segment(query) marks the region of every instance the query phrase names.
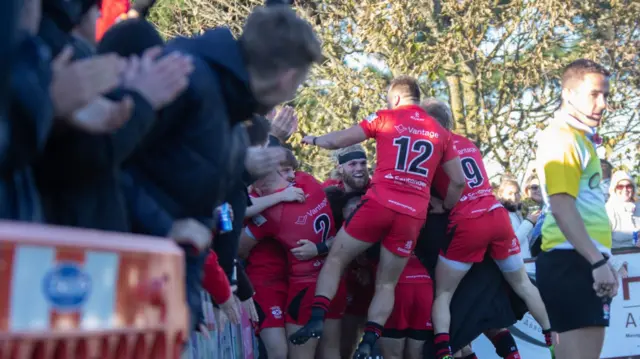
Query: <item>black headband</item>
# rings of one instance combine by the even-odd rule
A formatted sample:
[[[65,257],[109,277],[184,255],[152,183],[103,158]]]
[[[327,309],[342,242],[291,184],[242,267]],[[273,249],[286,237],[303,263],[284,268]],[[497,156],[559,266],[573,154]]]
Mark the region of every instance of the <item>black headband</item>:
[[[366,159],[366,155],[365,152],[361,151],[353,151],[348,153],[344,154],[338,156],[338,162],[339,164],[343,164],[348,162],[352,160],[361,159]]]

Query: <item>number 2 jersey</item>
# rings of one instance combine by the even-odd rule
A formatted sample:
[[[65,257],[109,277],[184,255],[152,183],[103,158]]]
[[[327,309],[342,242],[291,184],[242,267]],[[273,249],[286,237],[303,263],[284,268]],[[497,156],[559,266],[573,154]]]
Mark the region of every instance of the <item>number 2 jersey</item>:
[[[302,189],[305,194],[305,202],[301,203],[295,202],[281,203],[264,211],[247,225],[247,232],[257,240],[275,239],[282,245],[287,253],[287,261],[289,265],[289,282],[315,282],[324,262],[324,257],[318,257],[305,261],[299,260],[292,255],[291,249],[299,247],[298,241],[305,239],[317,244],[327,240],[335,235],[335,229],[333,215],[322,185],[312,176],[305,173],[296,172],[295,187]]]
[[[384,206],[394,211],[420,219],[426,218],[430,195],[431,184],[437,168],[442,164],[458,156],[451,138],[451,134],[432,118],[419,105],[408,105],[389,110],[381,110],[365,119],[360,124],[367,137],[376,139],[376,165],[371,187],[367,194]]]
[[[475,218],[486,212],[501,206],[501,205],[494,195],[482,158],[481,152],[472,141],[458,134],[452,133],[453,141],[461,162],[466,181],[466,186],[459,201],[451,211],[449,217],[451,221],[460,218]],[[436,174],[434,181],[434,187],[438,194],[445,197],[449,183],[449,178],[443,170],[439,169]]]

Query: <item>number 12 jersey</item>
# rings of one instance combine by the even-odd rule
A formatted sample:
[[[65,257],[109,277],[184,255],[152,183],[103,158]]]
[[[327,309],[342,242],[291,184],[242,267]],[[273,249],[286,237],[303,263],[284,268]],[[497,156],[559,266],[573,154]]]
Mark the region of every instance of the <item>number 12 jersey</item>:
[[[367,137],[376,139],[376,166],[372,181],[372,186],[367,195],[375,199],[382,205],[394,211],[416,218],[425,219],[430,198],[431,184],[437,168],[442,164],[458,156],[449,131],[444,128],[418,105],[407,105],[388,110],[381,110],[365,119],[360,124]]]

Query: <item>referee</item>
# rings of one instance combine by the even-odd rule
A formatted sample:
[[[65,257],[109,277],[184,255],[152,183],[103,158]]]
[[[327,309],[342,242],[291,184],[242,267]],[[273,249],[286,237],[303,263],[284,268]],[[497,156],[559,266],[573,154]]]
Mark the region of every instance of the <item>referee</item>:
[[[541,135],[537,153],[537,164],[544,196],[546,217],[542,227],[542,250],[536,260],[536,275],[538,287],[547,310],[553,330],[560,335],[555,351],[557,359],[599,359],[603,345],[605,329],[609,324],[611,298],[617,294],[618,284],[616,274],[608,260],[611,254],[612,234],[605,206],[604,194],[600,186],[602,171],[594,143],[595,132],[600,123],[607,105],[610,73],[600,65],[590,60],[581,59],[573,62],[566,67],[562,76],[562,105]]]

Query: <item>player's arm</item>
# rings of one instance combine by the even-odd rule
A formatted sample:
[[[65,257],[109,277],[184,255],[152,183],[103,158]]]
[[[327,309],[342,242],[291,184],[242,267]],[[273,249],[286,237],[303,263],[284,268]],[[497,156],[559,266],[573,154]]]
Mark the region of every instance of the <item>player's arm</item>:
[[[443,201],[443,209],[450,210],[457,204],[464,190],[466,183],[460,159],[458,156],[456,156],[442,164],[442,168],[449,178],[449,182],[444,200]]]
[[[246,211],[245,218],[246,219],[250,218],[262,212],[267,209],[276,205],[283,201],[282,192],[278,192],[262,197],[252,197],[251,200],[252,205],[248,207]]]
[[[590,238],[582,218],[576,206],[576,201],[579,191],[579,185],[582,169],[580,157],[573,142],[561,139],[557,139],[554,143],[565,143],[564,146],[551,145],[541,148],[538,152],[538,157],[544,167],[545,183],[551,207],[551,211],[560,229],[568,241],[573,245],[577,252],[592,264],[596,263],[604,258]]]
[[[311,143],[319,147],[326,149],[337,149],[347,147],[364,141],[368,138],[360,125],[356,125],[344,130],[333,132],[317,137],[312,137]]]

